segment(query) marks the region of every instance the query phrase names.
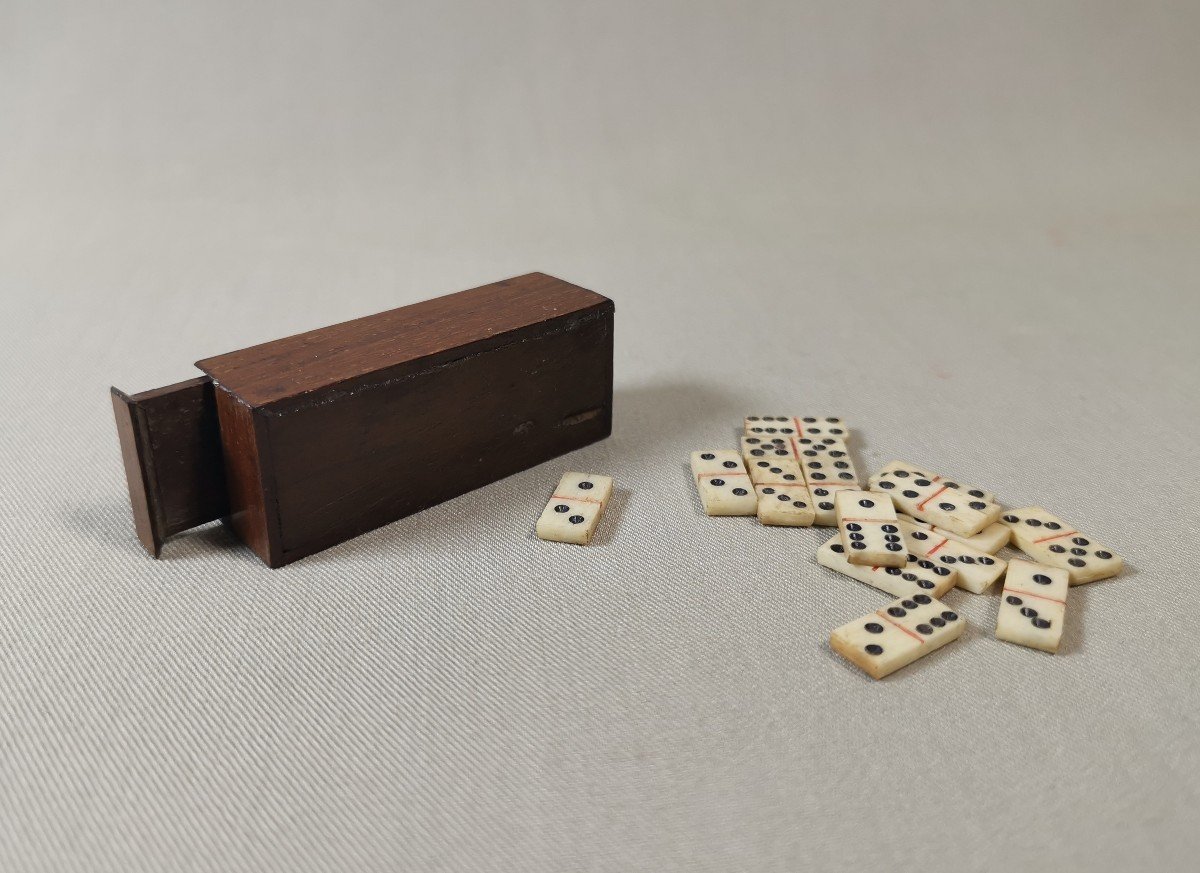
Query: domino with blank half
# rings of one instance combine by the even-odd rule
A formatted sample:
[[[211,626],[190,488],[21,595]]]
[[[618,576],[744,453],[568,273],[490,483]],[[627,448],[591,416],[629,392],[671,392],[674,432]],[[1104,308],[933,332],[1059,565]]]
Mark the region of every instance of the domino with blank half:
[[[958,534],[941,527],[921,522],[903,513],[898,513],[899,520],[912,522],[931,531],[983,552],[993,555],[1010,542],[1011,532],[1007,526],[999,522],[995,522],[973,536],[966,536]]]
[[[1012,560],[1009,564],[1003,588],[995,635],[999,639],[1053,653],[1057,650],[1061,638],[1065,616],[1067,593],[1070,585],[1069,574],[1063,569],[1020,560]]]
[[[756,514],[758,500],[739,452],[731,450],[694,451],[691,455],[691,468],[704,510],[708,516],[747,516]]]
[[[951,642],[961,636],[965,629],[965,623],[958,614],[941,602],[926,594],[917,594],[897,601],[834,630],[830,639],[832,649],[876,679],[880,679]]]
[[[975,535],[996,521],[1002,511],[1000,505],[966,493],[946,483],[942,477],[903,462],[894,462],[870,480],[870,490],[889,494],[897,510],[925,522],[943,527],[965,536]]]
[[[906,597],[918,594],[927,594],[939,598],[955,586],[958,577],[955,568],[938,565],[931,561],[911,554],[906,555],[906,564],[902,567],[874,567],[852,564],[846,559],[846,551],[836,534],[818,549],[816,559],[819,564],[896,597]]]
[[[607,476],[574,472],[567,472],[563,476],[536,524],[536,535],[542,540],[585,545],[590,542],[612,492],[613,479]]]
[[[1006,570],[1006,561],[943,535],[940,530],[903,516],[898,521],[908,550],[915,554],[956,569],[958,574],[958,587],[976,594],[985,593]]]
[[[1113,577],[1123,569],[1123,559],[1101,544],[1041,507],[1026,507],[1006,511],[999,521],[1011,529],[1014,545],[1035,561],[1053,567],[1062,568],[1069,573],[1071,586]]]
[[[847,559],[852,564],[869,566],[902,567],[907,563],[907,552],[891,500],[885,495],[853,489],[842,489],[835,495],[835,505],[838,528]]]

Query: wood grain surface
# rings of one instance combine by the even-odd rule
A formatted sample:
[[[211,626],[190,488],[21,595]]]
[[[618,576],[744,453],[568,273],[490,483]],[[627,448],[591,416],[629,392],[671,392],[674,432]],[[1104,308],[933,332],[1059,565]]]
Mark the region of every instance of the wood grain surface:
[[[538,272],[199,362],[214,377],[230,503],[229,523],[267,564],[277,567],[610,435],[612,426],[613,302],[602,296]]]
[[[280,565],[279,520],[274,508],[273,491],[269,486],[273,471],[269,467],[268,441],[265,435],[266,424],[261,415],[219,386],[216,392],[216,403],[220,420],[221,440],[230,508],[226,521],[243,541],[270,566]]]
[[[574,317],[566,327],[345,396],[336,402],[314,405],[283,415],[261,413],[267,422],[282,535],[282,561],[286,563],[608,436],[612,425],[612,309],[598,317]]]
[[[137,535],[149,553],[157,558],[166,539],[172,535],[226,515],[229,507],[222,462],[221,443],[213,384],[210,378],[204,376],[131,396],[114,387],[111,393]]]
[[[535,272],[198,361],[197,366],[250,406],[287,405],[328,387],[351,389],[358,380],[378,381],[382,378],[394,378],[452,357],[478,353],[535,332],[543,324],[611,304],[605,297],[547,274]]]

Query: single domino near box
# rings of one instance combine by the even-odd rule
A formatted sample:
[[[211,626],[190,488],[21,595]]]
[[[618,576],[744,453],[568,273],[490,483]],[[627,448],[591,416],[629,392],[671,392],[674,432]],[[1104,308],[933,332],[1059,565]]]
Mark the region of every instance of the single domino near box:
[[[898,520],[890,499],[885,495],[853,489],[842,489],[835,495],[835,507],[840,537],[849,563],[868,566],[903,567],[907,562],[907,549],[903,541]]]
[[[614,479],[604,475],[567,472],[562,477],[536,524],[536,536],[546,541],[587,545],[591,540],[611,496]]]
[[[702,450],[691,453],[691,468],[701,502],[706,514],[710,516],[751,516],[757,513],[758,499],[739,452],[731,450]]]
[[[965,629],[965,621],[944,603],[926,594],[918,594],[908,598],[903,598],[833,630],[830,639],[831,648],[875,679],[880,679],[937,650],[961,636]]]
[[[1052,653],[1057,652],[1064,626],[1067,596],[1070,585],[1069,573],[1064,569],[1021,560],[1011,560],[1008,566],[1001,598],[995,635],[999,639]]]
[[[1006,511],[999,520],[1012,531],[1013,544],[1033,560],[1046,565],[1068,571],[1071,586],[1113,577],[1120,573],[1123,567],[1123,559],[1107,547],[1041,507],[1025,507]]]
[[[852,564],[846,559],[846,549],[840,541],[840,535],[836,534],[817,550],[816,559],[818,564],[889,594],[893,597],[910,597],[917,594],[925,594],[939,598],[955,586],[958,579],[957,571],[953,568],[939,565],[925,558],[920,558],[913,554],[906,555],[906,564],[902,567],[875,567]]]

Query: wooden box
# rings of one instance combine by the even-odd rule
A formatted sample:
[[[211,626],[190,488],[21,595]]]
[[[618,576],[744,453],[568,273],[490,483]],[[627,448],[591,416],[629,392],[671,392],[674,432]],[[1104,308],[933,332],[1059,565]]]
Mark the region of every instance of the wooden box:
[[[606,297],[544,274],[534,273],[202,360],[197,365],[208,377],[133,396],[112,389],[138,535],[155,556],[167,535],[222,516],[269,566],[278,567],[611,434],[614,306]]]

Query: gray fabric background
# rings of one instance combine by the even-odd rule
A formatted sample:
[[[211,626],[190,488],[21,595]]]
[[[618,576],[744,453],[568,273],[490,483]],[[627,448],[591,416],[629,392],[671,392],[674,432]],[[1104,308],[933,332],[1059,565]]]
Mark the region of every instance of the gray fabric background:
[[[263,2],[70,4],[0,1],[0,585],[0,869],[5,871],[662,870],[1187,870],[1200,852],[1195,536],[1200,245],[1200,15],[1196,3],[371,3]],[[534,269],[608,293],[618,304],[616,427],[612,439],[275,572],[215,525],[173,541],[155,563],[134,539],[106,388],[141,390],[190,376],[197,358]],[[878,684],[829,652],[827,632],[885,599],[812,563],[826,530],[790,531],[701,516],[685,466],[690,449],[731,446],[744,413],[841,413],[857,428],[853,449],[864,472],[899,457],[993,487],[1009,505],[1042,502],[1128,556],[1124,577],[1073,591],[1062,653],[1052,657],[993,640],[996,596],[950,595],[972,626],[961,642]],[[550,488],[567,467],[614,474],[620,490],[591,549],[542,544],[530,532]]]

